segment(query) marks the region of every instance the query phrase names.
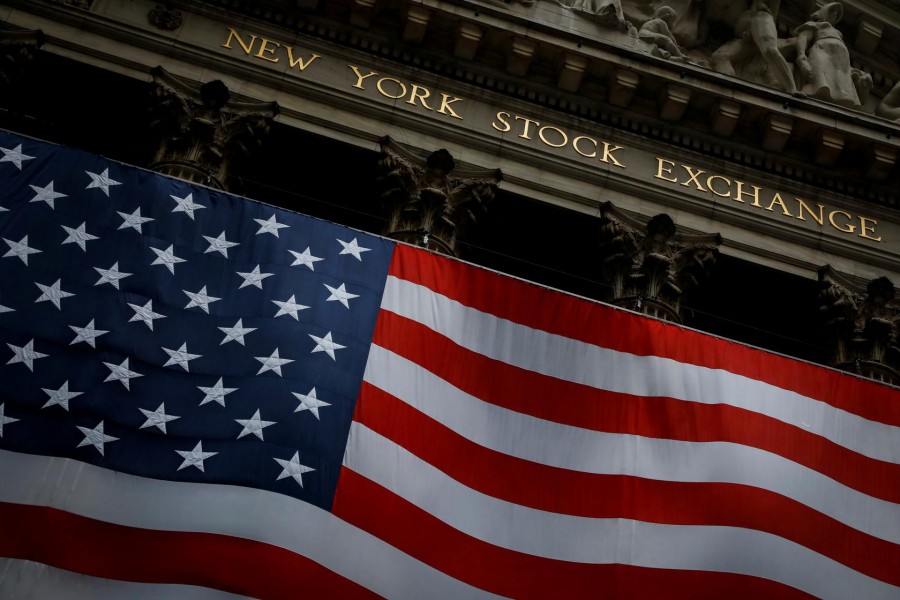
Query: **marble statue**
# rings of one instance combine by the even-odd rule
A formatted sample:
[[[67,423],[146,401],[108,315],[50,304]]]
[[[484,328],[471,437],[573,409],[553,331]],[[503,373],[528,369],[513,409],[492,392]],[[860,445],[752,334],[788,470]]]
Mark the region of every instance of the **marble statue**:
[[[803,83],[801,89],[808,96],[852,108],[859,107],[861,103],[853,77],[849,52],[843,41],[842,34],[834,26],[843,17],[843,6],[837,2],[825,5],[810,15],[809,20],[795,29],[796,63]]]
[[[675,60],[687,60],[687,56],[679,45],[670,27],[677,17],[675,10],[668,6],[660,6],[654,13],[653,18],[644,23],[640,28],[638,37],[643,41],[654,46],[659,55],[665,58],[671,58]]]
[[[900,82],[897,82],[889,92],[884,97],[878,105],[875,112],[876,115],[890,120],[900,122]]]

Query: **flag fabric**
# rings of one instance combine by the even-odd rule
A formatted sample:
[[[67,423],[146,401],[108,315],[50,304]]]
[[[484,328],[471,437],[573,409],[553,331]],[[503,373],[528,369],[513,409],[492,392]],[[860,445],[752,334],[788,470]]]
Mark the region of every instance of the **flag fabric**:
[[[899,598],[900,586],[900,395],[896,389],[591,302],[371,235],[36,140],[0,133],[0,597],[311,598]]]

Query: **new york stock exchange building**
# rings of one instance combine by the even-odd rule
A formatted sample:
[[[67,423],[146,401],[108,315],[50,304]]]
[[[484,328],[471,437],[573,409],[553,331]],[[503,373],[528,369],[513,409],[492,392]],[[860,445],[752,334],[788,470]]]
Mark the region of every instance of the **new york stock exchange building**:
[[[900,381],[900,46],[900,3],[893,0],[740,0],[193,0],[6,0],[0,4],[0,112],[4,168],[17,177],[42,160],[34,143],[89,153],[113,164],[83,181],[115,201],[123,168],[176,181],[177,216],[192,226],[205,213],[201,193],[250,199],[261,210],[291,211],[346,230],[340,259],[366,266],[376,239],[453,266],[456,286],[478,288],[483,273],[510,275],[514,286],[558,290],[570,300],[650,323],[648,331],[684,332],[668,357],[687,362],[695,337],[748,347],[777,361],[741,376],[769,381],[784,362],[864,387],[858,405],[896,404]],[[616,572],[611,597],[721,597],[824,597],[857,590],[859,597],[890,597],[899,587],[900,408],[845,408],[840,397],[830,404],[880,428],[869,445],[838,433],[795,454],[775,449],[788,434],[738,414],[712,416],[767,440],[753,449],[808,466],[807,453],[841,465],[823,475],[870,502],[846,511],[830,500],[812,510],[800,490],[782,505],[762,493],[740,499],[841,541],[836,550],[812,534],[765,530],[847,569],[807,587],[785,575],[660,560],[636,558],[634,564],[680,575],[678,580]],[[586,588],[515,587],[551,562],[577,566],[591,561],[548,542],[538,548],[462,523],[482,500],[459,500],[461,516],[409,517],[408,536],[378,531],[381,521],[352,511],[341,492],[350,476],[341,473],[336,500],[310,500],[390,544],[390,551],[371,551],[389,563],[393,549],[418,558],[414,530],[431,532],[464,558],[420,559],[443,578],[403,571],[383,587],[314,556],[308,560],[346,578],[312,597],[353,597],[360,590],[390,597],[475,597],[482,592],[515,597],[580,597]],[[166,562],[140,573],[35,549],[33,554],[0,540],[0,556],[6,556],[8,590],[78,590],[71,573],[114,583],[93,585],[91,592],[128,597],[134,581],[161,597],[193,597],[188,590],[212,588],[259,597],[295,597],[281,588],[252,588],[165,575]],[[53,358],[37,333],[6,338],[0,359],[0,442],[24,429],[31,401],[35,414],[72,416],[81,400],[74,375],[35,381],[30,401],[1,396]],[[40,270],[46,248],[14,207],[18,195],[0,188],[0,251],[8,268]],[[76,305],[66,272],[20,285],[0,280],[0,325],[18,333],[26,299],[42,294],[41,309]],[[126,443],[109,416],[73,424],[73,448],[96,464]],[[205,438],[167,450],[178,474],[206,475],[227,454]],[[316,472],[300,445],[264,462],[304,500]],[[49,175],[24,184],[23,212],[73,206],[75,194]],[[105,388],[132,393],[151,377],[135,355],[104,359]],[[259,443],[279,426],[263,401],[230,420],[241,443]],[[158,396],[140,407],[140,435],[178,432],[174,398]],[[201,353],[186,329],[183,340],[163,341],[158,368],[194,373]],[[84,260],[99,234],[85,214],[54,228]],[[163,335],[162,302],[148,296],[125,307],[142,334]],[[330,411],[325,384],[294,390],[302,417],[323,425]],[[241,403],[226,377],[197,382],[206,413]],[[516,509],[601,519],[612,515],[536,497],[515,497]],[[137,269],[124,257],[87,265],[111,294]],[[103,347],[103,316],[65,324],[78,334],[71,347]],[[176,244],[147,255],[154,269],[177,277],[186,251]],[[365,292],[336,278],[328,287],[328,307],[352,307]],[[256,258],[240,272],[246,297],[275,281]],[[283,346],[260,348],[261,378],[290,369]],[[293,256],[316,275],[331,256],[311,243],[298,242]],[[254,339],[247,318],[220,324],[229,351]],[[206,256],[240,251],[227,225],[208,232]],[[315,358],[339,358],[349,340],[313,332]],[[625,513],[615,517],[688,530],[693,518]],[[279,324],[303,323],[299,294],[277,302]],[[122,203],[122,226],[135,236],[154,219]],[[265,238],[282,242],[297,228],[283,229],[263,211],[257,219]],[[187,305],[216,315],[213,279]],[[428,342],[436,363],[466,361],[440,339]],[[819,417],[799,410],[791,426],[814,438]],[[479,452],[500,452],[490,443],[467,437],[472,463],[487,464]],[[604,576],[561,567],[560,581],[602,582]],[[710,582],[684,574],[714,571],[744,578]],[[713,525],[757,530],[758,526],[723,517]],[[533,405],[565,403],[569,392],[560,390]],[[103,516],[121,526],[157,530],[155,525]],[[441,425],[426,441],[460,433],[452,425]],[[534,411],[530,416],[568,424],[568,416]],[[342,435],[358,442],[350,408]],[[546,309],[540,319],[563,319],[563,308]],[[376,476],[355,475],[360,495]],[[815,559],[801,558],[796,570],[817,569]],[[766,552],[793,560],[794,553],[779,546]],[[34,456],[80,456],[37,448]],[[51,503],[0,497],[9,505]],[[184,585],[172,596],[152,585]],[[471,484],[448,466],[441,475]],[[365,435],[391,437],[372,423]],[[728,505],[733,489],[714,495]],[[384,499],[381,512],[402,509]],[[378,323],[376,338],[393,325]]]

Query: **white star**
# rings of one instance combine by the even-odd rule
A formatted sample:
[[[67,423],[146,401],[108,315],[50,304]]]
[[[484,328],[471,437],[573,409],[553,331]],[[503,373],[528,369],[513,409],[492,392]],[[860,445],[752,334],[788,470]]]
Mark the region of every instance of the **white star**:
[[[189,353],[186,349],[186,342],[177,350],[173,350],[165,348],[161,348],[171,357],[163,366],[180,365],[185,371],[189,371],[189,361],[199,358],[203,355]]]
[[[61,279],[59,279],[50,286],[38,283],[34,283],[43,291],[41,295],[35,302],[49,301],[61,311],[61,299],[74,296],[74,294],[61,290]]]
[[[361,254],[363,252],[370,251],[370,249],[359,246],[357,242],[357,238],[353,238],[349,243],[342,240],[336,240],[344,247],[339,253],[339,255],[350,254],[354,256],[357,260],[362,261]]]
[[[107,333],[109,331],[95,329],[94,323],[94,319],[92,319],[85,327],[69,326],[78,335],[69,343],[72,345],[81,342],[85,342],[93,348],[96,348],[95,342],[95,338]]]
[[[10,209],[6,208],[2,206],[0,206],[0,212],[9,212]]]
[[[293,295],[286,301],[271,301],[280,307],[275,316],[276,317],[284,315],[289,315],[296,320],[299,320],[298,311],[310,308],[307,306],[295,303],[295,295]]]
[[[15,310],[14,309],[1,305],[0,306],[0,314],[8,312],[12,312]]]
[[[238,388],[227,388],[223,387],[223,379],[220,377],[216,384],[212,387],[207,387],[197,386],[205,395],[204,399],[200,402],[200,406],[214,401],[225,407],[225,396],[228,394],[238,390]]]
[[[22,153],[22,146],[20,143],[16,148],[10,149],[0,147],[0,151],[5,155],[0,159],[0,163],[5,162],[12,162],[20,171],[22,168],[22,162],[36,158]]]
[[[40,358],[46,357],[48,355],[33,350],[34,338],[24,346],[20,347],[7,343],[7,344],[14,353],[14,357],[7,361],[7,365],[21,362],[27,366],[29,370],[33,371],[33,361]]]
[[[279,480],[287,477],[291,477],[303,488],[302,475],[305,473],[310,472],[316,469],[302,465],[299,461],[299,452],[296,452],[290,460],[275,458],[274,459],[283,469],[277,478]]]
[[[324,352],[334,360],[336,360],[334,352],[336,350],[346,348],[346,346],[338,344],[332,341],[332,335],[330,331],[323,337],[318,337],[311,334],[307,334],[316,342],[316,347],[310,352],[314,353],[319,352]]]
[[[165,434],[167,434],[166,427],[166,423],[180,418],[179,416],[169,415],[165,414],[165,408],[164,403],[161,403],[159,407],[154,411],[147,410],[142,408],[138,408],[145,416],[147,419],[144,424],[139,427],[142,428],[155,426]]]
[[[3,429],[4,425],[13,423],[19,421],[20,419],[5,416],[4,411],[4,403],[0,403],[0,438],[4,437],[3,436]]]
[[[143,217],[141,215],[141,208],[139,207],[131,214],[119,211],[116,211],[124,221],[118,228],[119,230],[127,228],[134,228],[138,233],[142,233],[142,224],[154,220],[153,218]]]
[[[234,327],[217,327],[226,334],[220,345],[222,345],[230,341],[235,341],[242,345],[245,345],[244,336],[249,333],[256,330],[258,328],[244,328],[242,325],[242,319],[239,319]]]
[[[193,221],[194,217],[194,210],[206,208],[205,206],[193,202],[192,197],[192,193],[190,193],[182,199],[174,195],[170,195],[177,205],[171,212],[185,212]]]
[[[285,224],[278,223],[274,213],[268,220],[258,219],[253,219],[260,225],[260,229],[256,232],[256,236],[263,233],[270,233],[279,238],[278,229],[290,227]]]
[[[133,274],[129,273],[120,272],[118,268],[118,262],[116,262],[108,269],[103,269],[95,267],[94,268],[101,276],[99,280],[93,285],[96,286],[106,283],[111,284],[115,289],[119,290],[119,281]]]
[[[273,275],[273,273],[260,273],[260,265],[258,265],[250,272],[237,272],[237,274],[243,278],[244,282],[240,285],[239,289],[251,285],[262,289],[262,280]]]
[[[77,447],[92,445],[100,452],[100,454],[105,456],[104,444],[118,440],[119,438],[104,434],[104,422],[102,420],[94,429],[78,426],[77,428],[84,434],[85,438],[79,443]]]
[[[175,256],[173,250],[174,245],[170,245],[168,249],[162,250],[152,247],[149,248],[158,256],[150,265],[165,265],[173,276],[174,274],[174,265],[178,263],[186,262],[186,260]]]
[[[108,198],[109,194],[109,187],[111,186],[120,185],[120,182],[114,180],[109,177],[107,167],[101,174],[97,174],[87,171],[86,174],[89,175],[92,181],[85,189],[98,188],[102,190]]]
[[[54,191],[54,182],[50,181],[48,185],[42,188],[41,186],[29,185],[36,194],[34,198],[29,201],[32,202],[38,202],[43,201],[47,203],[51,208],[55,208],[54,203],[54,199],[66,197],[68,195]]]
[[[208,314],[209,314],[209,309],[208,304],[217,301],[221,300],[221,298],[209,296],[207,293],[206,286],[203,286],[200,291],[193,293],[183,289],[183,292],[191,299],[185,308],[198,307]]]
[[[224,230],[218,237],[214,238],[207,236],[203,236],[210,245],[203,253],[208,253],[216,251],[221,253],[223,257],[228,258],[227,249],[231,247],[239,245],[239,243],[227,241],[225,238],[225,233]]]
[[[42,388],[44,392],[48,394],[49,398],[42,408],[46,408],[58,404],[67,411],[69,410],[69,400],[83,394],[83,392],[70,392],[68,388],[68,380],[66,380],[59,390],[54,390]]]
[[[67,238],[61,244],[75,243],[84,251],[86,251],[86,243],[87,241],[99,239],[98,237],[86,232],[86,222],[84,222],[76,228],[71,228],[61,224],[61,226],[68,234]]]
[[[314,263],[323,260],[322,258],[311,255],[309,246],[301,253],[291,250],[287,250],[295,257],[295,261],[290,266],[298,266],[302,265],[307,266],[310,270],[314,271]]]
[[[9,246],[9,250],[2,257],[19,257],[24,264],[28,265],[28,255],[38,253],[42,252],[41,251],[28,246],[28,235],[26,235],[18,242],[16,242],[3,238],[3,241]]]
[[[184,451],[176,450],[177,453],[184,458],[184,460],[177,470],[179,470],[191,466],[198,468],[201,472],[205,472],[204,467],[204,460],[219,453],[217,452],[204,452],[202,448],[202,442],[198,442],[194,449],[190,451]]]
[[[331,405],[331,404],[318,399],[316,395],[316,390],[314,386],[308,395],[292,392],[300,401],[300,405],[296,408],[294,412],[300,412],[308,409],[318,421],[320,419],[318,409],[321,407],[326,407]]]
[[[147,325],[150,330],[153,330],[153,319],[165,318],[165,316],[154,312],[152,309],[152,300],[148,300],[144,306],[141,306],[129,303],[127,304],[135,311],[135,315],[128,322],[142,321]]]
[[[126,389],[130,391],[130,378],[142,377],[144,375],[131,371],[129,368],[129,358],[126,358],[120,365],[104,362],[103,364],[111,370],[110,374],[103,382],[120,381]]]
[[[235,419],[236,422],[243,426],[242,431],[237,435],[238,439],[250,433],[256,435],[260,440],[264,440],[263,435],[263,428],[276,424],[277,422],[261,420],[259,408],[257,409],[253,416],[249,419]]]
[[[359,298],[359,295],[350,293],[345,290],[345,284],[342,283],[338,288],[334,288],[326,284],[322,284],[330,291],[330,295],[325,301],[338,301],[346,307],[349,308],[348,299]]]
[[[292,359],[284,359],[280,358],[277,346],[271,357],[255,357],[255,359],[261,362],[263,366],[260,369],[257,374],[258,376],[264,372],[271,370],[280,376],[282,376],[281,367],[286,364],[295,361]]]

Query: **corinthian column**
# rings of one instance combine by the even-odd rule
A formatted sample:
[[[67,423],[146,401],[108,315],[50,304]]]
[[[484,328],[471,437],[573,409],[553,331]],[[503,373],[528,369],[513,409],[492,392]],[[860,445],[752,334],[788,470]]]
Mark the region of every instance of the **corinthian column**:
[[[456,255],[458,242],[468,228],[475,224],[494,195],[496,188],[502,177],[500,170],[470,170],[458,169],[452,156],[446,149],[438,150],[422,157],[386,137],[380,141],[382,153],[379,165],[380,174],[378,182],[382,191],[381,198],[390,217],[383,235],[451,255]]]
[[[682,301],[686,293],[700,284],[717,258],[721,238],[720,234],[692,234],[679,232],[672,219],[666,214],[660,214],[648,219],[632,216],[607,203],[601,207],[600,247],[601,255],[601,278],[610,286],[609,303],[669,321],[680,323]]]
[[[823,316],[833,352],[830,363],[837,368],[873,379],[895,385],[900,384],[900,349],[897,345],[897,316],[900,312],[900,303],[895,298],[895,289],[893,283],[884,277],[865,282],[851,278],[836,271],[829,266],[819,268],[820,296],[820,311]]]
[[[221,189],[227,189],[228,178],[233,175],[235,164],[260,145],[279,109],[276,102],[247,102],[234,100],[225,84],[218,79],[198,86],[176,78],[159,66],[153,69],[153,125],[159,136],[159,146],[150,168],[158,172]]]

